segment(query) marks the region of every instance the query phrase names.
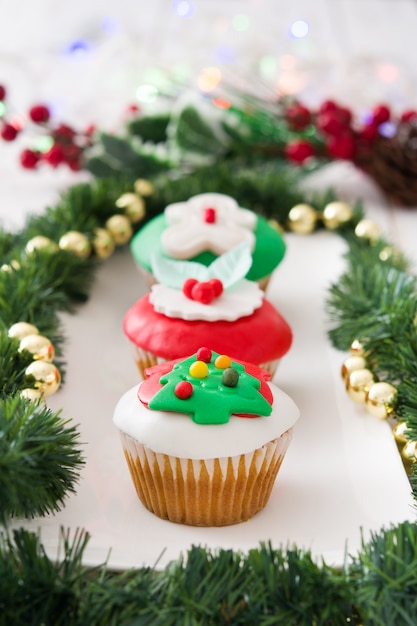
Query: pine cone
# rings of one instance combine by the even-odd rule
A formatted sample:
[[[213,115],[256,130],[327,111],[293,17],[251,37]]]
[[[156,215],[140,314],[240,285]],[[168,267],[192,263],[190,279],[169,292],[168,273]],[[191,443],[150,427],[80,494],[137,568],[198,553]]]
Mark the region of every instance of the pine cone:
[[[408,207],[417,207],[417,120],[400,123],[394,136],[390,137],[378,136],[373,147],[372,158],[369,164],[369,173],[391,201],[397,204]]]

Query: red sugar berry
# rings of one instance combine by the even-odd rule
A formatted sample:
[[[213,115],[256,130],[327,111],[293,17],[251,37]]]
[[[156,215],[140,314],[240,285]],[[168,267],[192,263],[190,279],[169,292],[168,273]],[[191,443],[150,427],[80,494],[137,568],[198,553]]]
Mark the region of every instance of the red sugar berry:
[[[19,158],[21,166],[26,169],[35,169],[39,162],[39,154],[35,151],[28,149],[24,149],[21,153]]]
[[[14,126],[8,123],[6,123],[2,126],[1,131],[1,133],[0,133],[3,140],[8,141],[13,141],[17,138],[18,131]]]
[[[214,294],[216,298],[220,296],[223,292],[223,285],[221,280],[217,278],[210,278],[208,282],[212,287],[214,291]]]
[[[0,101],[4,101],[6,97],[6,88],[2,85],[0,85]]]
[[[302,164],[305,160],[313,156],[315,152],[313,146],[309,142],[301,140],[295,140],[290,142],[289,142],[285,148],[285,156],[291,161],[298,164]]]
[[[193,392],[193,388],[192,384],[188,381],[181,381],[175,386],[174,391],[175,395],[180,399],[185,399],[189,398],[192,394]]]
[[[380,104],[382,105],[378,105],[372,110],[372,114],[374,122],[378,125],[383,123],[389,121],[391,114],[390,110],[386,105]]]
[[[48,121],[50,117],[50,112],[47,106],[41,104],[35,105],[31,107],[29,111],[29,115],[32,121],[36,123],[44,123]]]
[[[185,296],[190,299],[193,299],[192,292],[193,287],[199,282],[196,279],[192,278],[187,278],[183,284],[182,291]]]
[[[216,221],[216,209],[212,207],[208,207],[204,209],[204,222],[207,223],[215,223]]]
[[[215,296],[214,290],[211,284],[207,281],[205,282],[197,282],[193,287],[191,293],[193,299],[203,304],[209,304],[214,300]]]
[[[205,347],[200,347],[202,348],[199,348],[196,354],[197,361],[198,360],[207,363],[211,362],[212,356],[212,352],[209,348]]]
[[[297,103],[288,107],[285,113],[285,118],[289,126],[293,130],[302,130],[306,128],[310,123],[311,119],[311,114],[308,108],[303,105]]]

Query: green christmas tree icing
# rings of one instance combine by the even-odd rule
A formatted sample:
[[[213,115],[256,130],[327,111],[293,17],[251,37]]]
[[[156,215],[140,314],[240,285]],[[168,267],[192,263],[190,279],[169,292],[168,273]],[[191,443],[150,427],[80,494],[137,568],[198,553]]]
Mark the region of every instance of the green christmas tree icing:
[[[201,424],[220,424],[228,422],[231,414],[241,413],[267,416],[271,414],[272,408],[268,401],[258,391],[261,383],[258,379],[246,372],[242,364],[232,362],[231,365],[239,374],[236,386],[231,387],[222,382],[224,368],[216,367],[215,361],[219,354],[212,352],[211,361],[204,363],[207,367],[207,375],[203,377],[197,377],[190,373],[190,367],[197,363],[204,373],[205,368],[195,355],[175,364],[172,370],[161,377],[159,382],[164,386],[153,396],[148,405],[150,409],[186,413],[190,414],[195,422]],[[186,381],[192,385],[191,396],[184,398],[178,397],[176,390],[177,385]]]

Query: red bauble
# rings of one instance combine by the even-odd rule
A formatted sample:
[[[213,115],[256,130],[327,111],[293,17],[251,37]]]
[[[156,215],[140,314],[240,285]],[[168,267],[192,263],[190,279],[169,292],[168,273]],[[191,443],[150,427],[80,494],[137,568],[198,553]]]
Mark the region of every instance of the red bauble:
[[[26,149],[21,152],[19,159],[21,164],[23,168],[28,169],[35,169],[39,162],[39,154],[31,149]]]
[[[385,105],[382,104],[377,106],[372,110],[372,115],[374,123],[378,125],[383,123],[389,121],[391,114],[390,109]]]
[[[54,144],[47,153],[43,154],[43,159],[50,165],[54,168],[63,163],[65,159],[63,149],[59,144]]]
[[[336,159],[352,160],[354,158],[356,151],[356,146],[354,138],[351,134],[346,133],[336,137],[334,136],[329,138],[327,145],[328,152],[330,156]]]
[[[0,85],[0,101],[4,101],[6,97],[6,92],[7,94],[5,87],[2,85]]]
[[[3,140],[7,141],[11,141],[15,140],[18,134],[18,130],[12,125],[8,123],[4,123],[1,129],[0,133]]]
[[[48,121],[50,117],[50,112],[47,106],[41,104],[35,105],[30,108],[29,112],[29,116],[33,122],[38,123],[44,123]]]
[[[311,120],[311,115],[310,110],[306,107],[298,103],[296,103],[288,107],[285,113],[285,118],[289,126],[293,130],[303,130],[310,124]]]
[[[294,140],[289,142],[285,148],[285,156],[291,161],[298,164],[302,164],[305,160],[313,156],[314,156],[315,152],[314,148],[308,141],[304,140]]]

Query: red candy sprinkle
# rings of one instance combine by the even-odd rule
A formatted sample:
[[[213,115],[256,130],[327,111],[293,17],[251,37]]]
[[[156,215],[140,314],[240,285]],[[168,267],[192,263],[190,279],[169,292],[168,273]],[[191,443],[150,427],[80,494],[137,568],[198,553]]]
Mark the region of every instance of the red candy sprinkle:
[[[207,363],[211,362],[212,356],[212,352],[209,348],[205,347],[200,347],[202,348],[199,348],[196,354],[197,361],[198,360]]]
[[[212,287],[214,291],[214,294],[216,298],[220,296],[222,294],[223,290],[223,285],[220,279],[216,278],[210,278],[208,282]]]
[[[210,304],[215,297],[214,287],[207,281],[205,282],[197,282],[193,287],[191,291],[192,299],[193,299],[203,304]]]
[[[182,381],[176,384],[174,391],[175,395],[180,399],[185,399],[189,398],[192,394],[193,392],[193,388],[192,384],[188,381]]]
[[[215,223],[216,221],[216,209],[212,207],[208,207],[204,209],[204,221],[207,223]]]
[[[192,292],[193,287],[199,282],[196,279],[192,278],[187,278],[183,284],[182,291],[187,298],[192,299],[193,299]]]

